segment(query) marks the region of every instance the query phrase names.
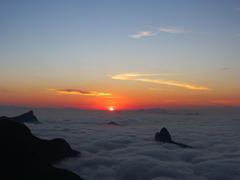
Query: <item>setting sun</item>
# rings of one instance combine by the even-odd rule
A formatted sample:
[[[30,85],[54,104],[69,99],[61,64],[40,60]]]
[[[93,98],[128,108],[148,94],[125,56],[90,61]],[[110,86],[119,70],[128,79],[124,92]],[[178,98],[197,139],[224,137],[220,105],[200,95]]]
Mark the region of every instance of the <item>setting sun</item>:
[[[116,109],[113,107],[108,107],[109,112],[110,111],[114,111]]]

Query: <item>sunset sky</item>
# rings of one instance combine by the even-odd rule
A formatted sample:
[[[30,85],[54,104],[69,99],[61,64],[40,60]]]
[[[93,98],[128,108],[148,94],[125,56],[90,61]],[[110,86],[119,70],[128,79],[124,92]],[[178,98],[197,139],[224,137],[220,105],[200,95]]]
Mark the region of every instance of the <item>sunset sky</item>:
[[[6,0],[0,0],[0,105],[10,105],[44,107],[71,107],[89,109],[105,109],[112,106],[118,109],[165,107],[220,106],[240,106],[240,0],[234,0],[113,0]]]

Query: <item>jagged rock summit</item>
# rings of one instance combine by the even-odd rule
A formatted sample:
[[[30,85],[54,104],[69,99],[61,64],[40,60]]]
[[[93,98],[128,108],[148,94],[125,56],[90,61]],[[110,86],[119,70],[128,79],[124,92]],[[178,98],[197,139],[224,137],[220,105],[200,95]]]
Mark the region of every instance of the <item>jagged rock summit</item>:
[[[166,128],[164,126],[159,133],[158,131],[155,135],[155,140],[157,141],[171,143],[172,141],[171,135],[170,134]]]
[[[163,127],[159,133],[158,131],[155,135],[155,141],[157,141],[165,143],[169,143],[178,145],[179,147],[186,148],[192,148],[191,146],[181,143],[180,143],[173,141],[171,136],[168,130],[164,127]]]
[[[12,117],[8,117],[4,116],[0,117],[0,121],[2,119],[9,119],[16,122],[23,123],[39,123],[39,122],[36,116],[35,116],[33,111],[31,109],[30,111],[25,113],[18,116]]]

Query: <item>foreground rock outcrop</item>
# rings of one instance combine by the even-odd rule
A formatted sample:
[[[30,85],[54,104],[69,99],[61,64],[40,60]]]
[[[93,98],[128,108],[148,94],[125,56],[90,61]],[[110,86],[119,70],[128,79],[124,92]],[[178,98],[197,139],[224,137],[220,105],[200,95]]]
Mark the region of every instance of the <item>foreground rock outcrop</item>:
[[[37,118],[34,114],[32,110],[30,111],[25,113],[21,115],[13,117],[8,117],[4,116],[0,117],[0,120],[7,119],[11,119],[13,121],[21,123],[39,123],[38,119]]]
[[[54,167],[51,165],[54,163],[68,157],[75,157],[79,155],[79,152],[72,149],[68,143],[63,139],[44,140],[37,137],[32,134],[29,128],[25,125],[3,117],[0,121],[0,169],[1,167],[0,179],[13,180],[42,180],[46,179],[59,180],[81,180],[81,177],[69,171]]]
[[[164,127],[163,127],[159,133],[158,131],[155,135],[155,140],[160,142],[167,143],[175,144],[183,148],[192,148],[191,146],[181,143],[180,143],[173,141],[171,136],[168,130]]]

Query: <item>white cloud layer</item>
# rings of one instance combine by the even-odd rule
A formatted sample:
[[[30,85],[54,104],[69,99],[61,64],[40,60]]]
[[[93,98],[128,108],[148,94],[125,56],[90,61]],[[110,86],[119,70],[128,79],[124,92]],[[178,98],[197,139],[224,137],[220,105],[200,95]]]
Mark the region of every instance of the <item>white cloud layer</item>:
[[[216,114],[202,113],[198,116],[186,115],[184,111],[181,113],[168,114],[140,112],[129,112],[115,113],[91,111],[61,110],[39,110],[35,113],[43,123],[36,125],[33,124],[29,125],[36,135],[46,138],[62,137],[69,141],[73,148],[82,151],[82,157],[65,160],[56,166],[70,169],[87,180],[192,180],[236,180],[240,179],[240,147],[239,138],[240,116],[239,112],[235,114],[231,113],[218,112],[223,114]],[[167,127],[172,135],[174,140],[191,145],[194,149],[183,149],[174,145],[168,144],[163,144],[154,141],[154,136],[155,132],[159,131],[163,126]],[[108,121],[113,121],[118,122],[121,126],[107,125]]]

